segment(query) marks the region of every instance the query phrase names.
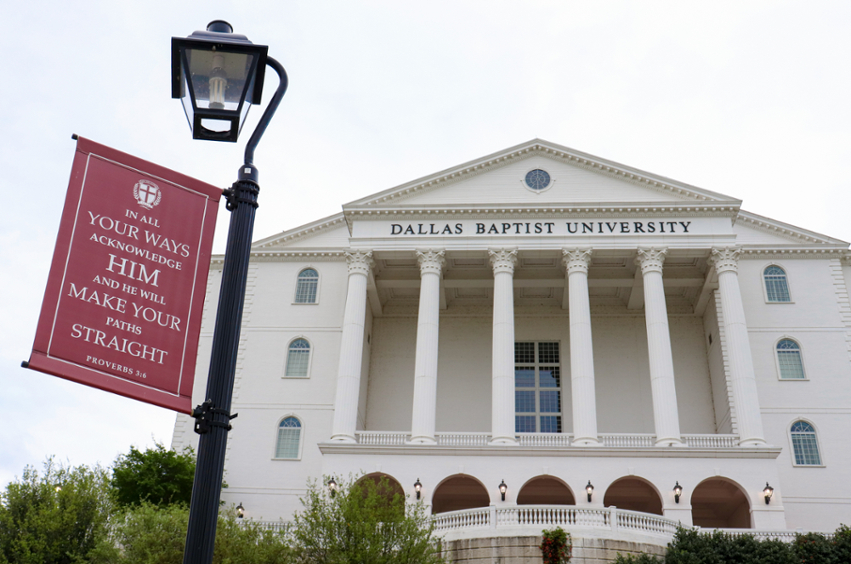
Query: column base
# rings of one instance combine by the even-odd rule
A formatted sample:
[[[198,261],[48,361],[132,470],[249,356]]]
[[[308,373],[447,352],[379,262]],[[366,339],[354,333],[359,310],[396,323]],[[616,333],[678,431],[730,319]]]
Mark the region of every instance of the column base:
[[[418,437],[413,437],[404,444],[413,445],[435,445],[438,443],[434,437],[424,436],[416,436]]]
[[[739,447],[759,447],[768,446],[765,440],[761,438],[749,438],[747,439],[740,439]]]
[[[333,435],[330,439],[331,442],[357,444],[357,439],[351,435],[339,434],[337,435]]]
[[[579,438],[575,438],[570,442],[571,446],[592,447],[600,447],[604,444],[596,437],[581,437]]]
[[[519,444],[515,437],[492,437],[488,444],[491,445],[502,445],[515,446]]]
[[[666,438],[660,438],[656,440],[654,446],[659,447],[686,447],[688,446],[681,438],[677,437],[668,437]]]

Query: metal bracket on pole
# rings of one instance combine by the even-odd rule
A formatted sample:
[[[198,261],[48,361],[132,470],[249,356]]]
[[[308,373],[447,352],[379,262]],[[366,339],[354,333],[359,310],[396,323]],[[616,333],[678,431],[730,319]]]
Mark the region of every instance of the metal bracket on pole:
[[[225,410],[214,407],[212,401],[208,399],[202,404],[198,406],[194,409],[192,414],[196,421],[194,431],[198,434],[204,434],[210,431],[212,427],[218,427],[225,428],[228,432],[233,427],[227,422],[213,420],[215,414],[224,415],[229,421],[239,416],[237,413],[232,415]]]
[[[242,203],[258,208],[257,197],[259,193],[259,188],[257,184],[249,180],[238,180],[230,188],[223,191],[223,195],[226,199],[226,210],[233,211]]]

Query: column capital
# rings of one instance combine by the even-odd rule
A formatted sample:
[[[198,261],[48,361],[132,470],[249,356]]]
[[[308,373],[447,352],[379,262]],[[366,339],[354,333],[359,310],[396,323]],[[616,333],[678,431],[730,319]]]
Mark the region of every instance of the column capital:
[[[517,261],[517,249],[489,249],[488,252],[490,260],[494,273],[507,272],[513,274]]]
[[[565,247],[562,251],[563,255],[562,260],[568,274],[575,272],[582,272],[586,274],[590,265],[592,252],[591,249],[577,248],[571,249]]]
[[[643,275],[651,272],[662,272],[664,260],[667,253],[667,249],[651,248],[639,248],[637,257],[634,262],[641,267]]]
[[[719,274],[723,272],[731,271],[737,274],[738,268],[738,261],[741,249],[736,247],[726,247],[724,248],[712,248],[709,260]]]
[[[345,256],[348,264],[348,274],[359,274],[368,275],[370,270],[374,266],[374,262],[372,259],[372,251],[357,250],[349,252],[345,252]]]
[[[424,249],[422,250],[417,250],[416,255],[419,263],[421,274],[422,275],[429,273],[440,275],[445,264],[445,250],[429,249]]]

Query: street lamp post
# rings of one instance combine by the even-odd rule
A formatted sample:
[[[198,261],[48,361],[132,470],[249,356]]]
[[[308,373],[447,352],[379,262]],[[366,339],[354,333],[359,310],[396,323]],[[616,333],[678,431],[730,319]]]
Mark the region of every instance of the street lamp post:
[[[217,20],[209,24],[206,31],[194,33],[187,38],[172,38],[172,97],[182,99],[194,138],[236,142],[250,104],[260,103],[265,67],[269,66],[279,75],[279,86],[246,146],[244,162],[232,187],[224,192],[228,210],[232,212],[224,261],[205,401],[192,412],[196,419],[195,430],[200,435],[183,564],[208,564],[212,562],[228,431],[236,414],[230,414],[251,243],[259,189],[257,168],[253,164],[255,149],[282,99],[288,84],[287,75],[282,65],[266,54],[267,47],[254,45],[244,36],[233,34],[229,23]]]

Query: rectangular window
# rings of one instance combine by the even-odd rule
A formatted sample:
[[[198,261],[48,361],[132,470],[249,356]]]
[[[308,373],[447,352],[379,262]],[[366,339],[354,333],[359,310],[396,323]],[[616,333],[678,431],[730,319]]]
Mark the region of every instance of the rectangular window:
[[[517,342],[515,346],[515,433],[562,433],[560,363],[558,342]]]

